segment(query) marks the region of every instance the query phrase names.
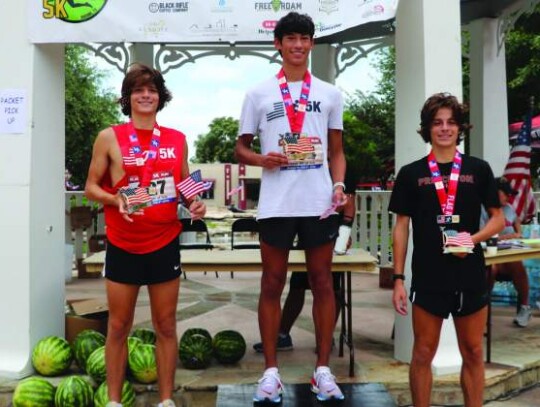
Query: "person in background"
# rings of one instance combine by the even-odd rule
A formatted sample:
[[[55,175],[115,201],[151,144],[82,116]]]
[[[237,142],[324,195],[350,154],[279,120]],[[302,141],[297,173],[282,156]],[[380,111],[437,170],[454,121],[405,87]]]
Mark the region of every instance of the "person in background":
[[[306,290],[310,290],[309,280],[306,272],[292,272],[289,282],[289,291],[284,303],[276,347],[277,351],[288,351],[293,349],[293,342],[290,333],[291,329],[302,310],[304,305]],[[355,192],[355,182],[348,182],[347,175],[345,179],[346,191],[353,191],[347,194],[347,200],[340,214],[340,225],[351,228],[354,222],[356,210],[354,190]],[[337,323],[341,308],[341,295],[342,291],[341,282],[341,277],[343,273],[332,273],[334,293],[336,304],[336,316],[335,320]],[[263,345],[261,341],[253,345],[253,349],[259,353],[263,353]],[[347,248],[351,246],[352,240],[349,233]]]
[[[447,93],[437,93],[428,98],[421,111],[420,134],[425,143],[431,144],[431,152],[426,156],[401,168],[393,188],[389,208],[396,216],[393,232],[394,288],[392,301],[396,312],[402,316],[408,313],[407,293],[404,285],[405,262],[409,238],[409,226],[412,222],[413,242],[411,294],[414,341],[409,374],[409,381],[414,407],[429,407],[432,387],[432,362],[438,347],[443,320],[452,314],[460,352],[462,357],[461,383],[466,407],[479,407],[483,406],[484,374],[483,337],[487,319],[488,292],[483,251],[480,243],[502,230],[504,223],[492,170],[486,161],[460,153],[457,147],[468,125],[464,122],[466,110],[456,97]],[[483,228],[479,229],[482,204],[490,217]]]
[[[513,320],[514,324],[519,327],[527,327],[532,315],[532,309],[529,303],[529,282],[527,273],[523,264],[520,260],[515,262],[497,264],[490,266],[490,292],[493,288],[495,281],[511,281],[517,291],[519,303],[519,308],[517,313]],[[508,180],[504,176],[497,179],[497,186],[500,203],[505,217],[505,228],[500,232],[498,237],[499,241],[504,240],[522,238],[521,223],[513,207],[509,202],[509,197],[517,195],[517,191],[512,188]],[[482,226],[488,221],[488,216],[483,208],[481,222]]]
[[[105,347],[109,407],[121,406],[121,394],[127,363],[127,338],[132,326],[137,298],[141,286],[148,285],[153,326],[156,333],[156,353],[160,402],[158,407],[174,407],[173,395],[177,356],[176,315],[179,289],[180,263],[179,236],[182,227],[177,215],[178,196],[178,184],[189,176],[187,143],[184,133],[157,125],[157,114],[172,97],[159,70],[135,63],[129,70],[122,83],[120,103],[123,113],[130,118],[128,123],[110,127],[100,132],[95,140],[85,191],[87,198],[103,204],[108,242],[104,270],[109,311],[108,329]],[[201,201],[194,199],[184,204],[189,208],[192,219],[202,218],[207,210]]]
[[[329,367],[336,308],[332,284],[331,267],[334,243],[339,231],[337,214],[321,220],[320,216],[330,208],[345,204],[344,180],[346,163],[343,148],[343,99],[340,91],[335,87],[311,75],[308,69],[309,56],[314,44],[315,25],[309,16],[292,12],[279,19],[274,30],[274,45],[282,57],[282,69],[274,76],[250,90],[244,98],[235,153],[238,162],[263,167],[258,211],[263,269],[258,314],[265,361],[265,370],[253,398],[255,402],[281,403],[283,388],[278,370],[276,345],[281,317],[281,295],[286,282],[289,251],[297,234],[306,256],[308,274],[313,294],[313,313],[319,350],[311,382],[311,389],[319,400],[345,399]],[[256,134],[261,142],[261,153],[256,153],[251,147]]]

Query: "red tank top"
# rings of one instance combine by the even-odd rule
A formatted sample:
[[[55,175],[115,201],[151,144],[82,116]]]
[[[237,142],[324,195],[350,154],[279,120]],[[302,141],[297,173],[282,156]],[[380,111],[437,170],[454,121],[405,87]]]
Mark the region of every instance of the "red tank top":
[[[156,251],[171,242],[181,231],[181,224],[178,219],[177,212],[177,196],[176,185],[180,183],[185,143],[185,134],[170,128],[160,127],[161,134],[160,144],[154,164],[152,185],[161,190],[161,198],[160,202],[144,209],[144,215],[132,215],[133,223],[125,221],[120,214],[117,207],[109,205],[104,206],[107,239],[114,245],[132,253],[141,254]],[[103,178],[102,185],[103,189],[115,195],[119,188],[130,185],[135,186],[139,182],[142,175],[142,169],[135,164],[134,156],[130,152],[129,131],[130,127],[127,123],[113,127],[122,154],[125,176],[115,185],[111,185],[110,175]],[[136,130],[143,152],[143,157],[147,153],[152,130]]]

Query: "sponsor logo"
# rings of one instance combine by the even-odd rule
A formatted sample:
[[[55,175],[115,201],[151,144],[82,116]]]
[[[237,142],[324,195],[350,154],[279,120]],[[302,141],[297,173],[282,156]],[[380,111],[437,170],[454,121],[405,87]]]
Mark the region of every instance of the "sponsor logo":
[[[261,28],[257,29],[258,34],[270,36],[273,36],[274,29],[277,23],[277,20],[264,20],[261,24]]]
[[[168,31],[168,29],[164,20],[157,20],[159,21],[150,22],[139,28],[139,31],[145,33],[143,34],[147,37],[158,38],[164,33]]]
[[[322,13],[330,14],[339,10],[339,0],[319,0],[319,11],[324,12]]]
[[[285,2],[278,0],[271,0],[273,1],[259,2],[254,2],[254,9],[257,11],[272,11],[276,12],[283,11],[295,11],[302,10],[302,2]]]
[[[190,32],[197,35],[212,35],[233,36],[237,34],[239,28],[237,24],[229,24],[226,19],[222,18],[207,24],[202,25],[196,24],[192,24],[189,28]]]
[[[324,32],[330,30],[335,30],[342,26],[342,24],[340,23],[327,25],[322,22],[319,22],[315,23],[315,31],[318,32]]]
[[[189,11],[189,4],[188,0],[183,2],[153,2],[149,3],[148,8],[151,13],[174,13],[185,12]]]
[[[79,23],[87,21],[99,14],[106,4],[108,0],[42,0],[43,11],[42,15],[44,19],[58,19],[70,23]]]
[[[384,14],[385,10],[383,5],[379,4],[377,5],[375,5],[367,10],[368,11],[363,12],[361,16],[362,18],[366,18],[379,15]]]
[[[212,0],[216,3],[211,9],[212,12],[232,12],[233,8],[229,5],[231,1],[232,0]]]

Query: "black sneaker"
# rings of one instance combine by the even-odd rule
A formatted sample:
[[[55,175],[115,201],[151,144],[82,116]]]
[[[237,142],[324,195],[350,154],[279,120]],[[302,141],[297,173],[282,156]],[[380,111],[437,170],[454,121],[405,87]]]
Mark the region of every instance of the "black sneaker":
[[[291,336],[288,334],[279,334],[278,336],[277,347],[277,351],[289,351],[293,349],[293,345]],[[258,353],[263,353],[263,346],[262,342],[260,342],[253,345],[253,349]]]

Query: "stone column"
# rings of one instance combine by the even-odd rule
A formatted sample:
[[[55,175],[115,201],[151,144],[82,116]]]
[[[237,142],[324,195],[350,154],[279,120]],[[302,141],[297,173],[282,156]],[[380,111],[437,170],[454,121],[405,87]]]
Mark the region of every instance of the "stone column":
[[[416,132],[419,127],[421,109],[425,100],[431,95],[438,92],[449,92],[455,95],[461,100],[462,90],[460,11],[460,0],[408,0],[399,2],[397,10],[396,54],[396,172],[404,165],[425,155],[430,149]],[[444,323],[438,352],[433,363],[434,374],[443,374],[457,371],[460,367],[461,360],[458,350],[453,323],[450,319]],[[401,361],[410,362],[413,342],[411,319],[412,304],[409,303],[409,315],[405,317],[396,316],[395,334],[395,358]],[[411,277],[412,231],[411,229],[406,264],[406,285],[409,293]]]
[[[317,44],[313,49],[311,55],[311,72],[320,79],[333,84],[335,83],[336,71],[335,62],[336,48],[328,44]]]
[[[509,156],[509,142],[505,48],[503,44],[499,50],[497,43],[499,19],[480,19],[474,21],[469,25],[470,37],[470,120],[473,126],[470,137],[470,153],[489,162],[496,176],[501,176]]]
[[[0,54],[4,56],[0,65],[0,92],[10,89],[25,96],[17,108],[26,112],[22,132],[0,131],[0,262],[2,270],[0,274],[0,326],[2,330],[0,337],[0,377],[20,378],[32,374],[31,355],[33,347],[40,338],[47,335],[64,335],[64,150],[64,45],[44,45],[36,46],[28,42],[27,21],[28,6],[26,2],[3,2],[0,17]]]

